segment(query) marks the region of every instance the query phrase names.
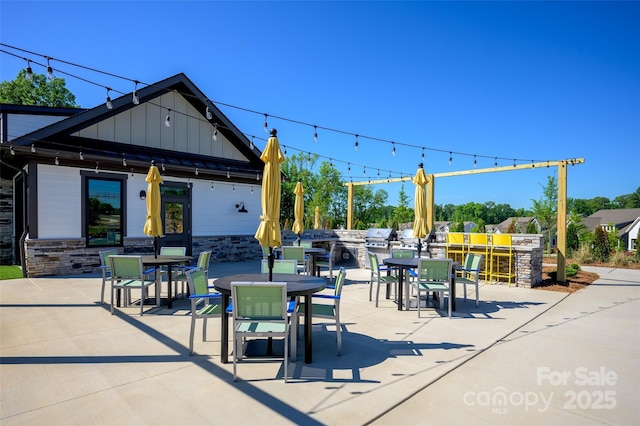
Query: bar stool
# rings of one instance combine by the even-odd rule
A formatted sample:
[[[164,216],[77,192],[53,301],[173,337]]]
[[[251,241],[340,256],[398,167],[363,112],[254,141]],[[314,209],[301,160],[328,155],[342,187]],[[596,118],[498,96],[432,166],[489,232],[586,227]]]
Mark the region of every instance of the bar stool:
[[[484,259],[488,259],[490,247],[489,238],[488,234],[484,233],[471,233],[467,235],[469,239],[468,249],[468,253],[474,253],[472,254],[482,255]],[[479,274],[485,282],[490,276],[490,268],[486,264],[489,262],[485,262],[485,266],[481,270]]]
[[[514,255],[512,245],[512,238],[511,234],[492,234],[491,239],[490,280],[498,282],[501,278],[505,278],[510,286],[513,278],[515,278],[514,263]]]
[[[467,249],[465,242],[464,233],[446,233],[446,258],[448,258],[458,262],[461,264],[464,262],[464,257],[466,253]]]

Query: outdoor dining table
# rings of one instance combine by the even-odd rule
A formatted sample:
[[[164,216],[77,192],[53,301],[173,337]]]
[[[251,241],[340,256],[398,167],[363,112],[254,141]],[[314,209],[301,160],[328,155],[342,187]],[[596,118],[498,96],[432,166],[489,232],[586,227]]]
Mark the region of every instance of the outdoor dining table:
[[[405,285],[405,270],[416,268],[418,267],[418,262],[420,258],[415,257],[413,258],[386,258],[382,260],[385,265],[398,268],[398,310],[403,310],[403,289]],[[455,297],[456,299],[455,272],[459,265],[459,263],[454,261],[452,264],[452,272],[451,293],[450,297],[452,298],[452,311],[456,311]]]
[[[304,362],[308,364],[312,362],[312,310],[311,295],[324,289],[326,285],[326,278],[306,275],[273,273],[272,282],[287,282],[287,295],[291,297],[304,296],[306,307],[304,317]],[[222,294],[221,303],[223,307],[228,306],[231,293],[231,282],[267,282],[269,277],[269,273],[247,273],[226,276],[218,278],[213,283],[216,290]],[[223,309],[221,321],[221,359],[222,363],[228,363],[228,346],[229,332],[228,327],[229,319],[229,315],[226,309]]]
[[[163,266],[167,266],[168,295],[168,308],[172,308],[172,303],[173,299],[172,294],[172,267],[178,265],[183,265],[192,260],[192,256],[159,255],[143,255],[142,260],[143,266],[157,268]],[[155,291],[160,292],[159,287]]]

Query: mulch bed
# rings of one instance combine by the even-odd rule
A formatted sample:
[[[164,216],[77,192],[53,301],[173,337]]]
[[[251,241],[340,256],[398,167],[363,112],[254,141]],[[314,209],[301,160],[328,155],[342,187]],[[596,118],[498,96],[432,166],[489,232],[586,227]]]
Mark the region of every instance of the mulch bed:
[[[538,284],[533,288],[542,290],[572,293],[588,286],[599,278],[598,274],[581,270],[578,273],[575,277],[566,277],[567,281],[563,283],[556,280],[552,279],[549,273],[558,269],[554,266],[543,266],[543,278],[541,283]]]

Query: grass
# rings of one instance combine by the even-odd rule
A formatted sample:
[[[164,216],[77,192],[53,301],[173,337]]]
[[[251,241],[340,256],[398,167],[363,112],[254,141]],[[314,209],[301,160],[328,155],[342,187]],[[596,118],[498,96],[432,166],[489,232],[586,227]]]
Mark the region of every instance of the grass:
[[[18,266],[0,266],[0,280],[23,278],[23,274],[22,269]]]

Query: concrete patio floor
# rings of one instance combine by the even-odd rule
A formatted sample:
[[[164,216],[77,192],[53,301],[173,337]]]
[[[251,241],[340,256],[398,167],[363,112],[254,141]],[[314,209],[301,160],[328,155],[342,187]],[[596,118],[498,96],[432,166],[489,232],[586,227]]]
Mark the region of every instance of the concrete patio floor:
[[[110,315],[108,305],[99,305],[101,279],[96,276],[42,278],[0,281],[0,424],[5,425],[120,425],[124,424],[175,425],[249,425],[318,424],[327,425],[402,424],[640,424],[640,409],[636,399],[640,391],[640,271],[593,268],[602,277],[595,284],[573,295],[498,285],[480,285],[480,307],[462,299],[462,287],[458,287],[457,310],[451,320],[429,307],[419,319],[415,310],[399,312],[393,301],[382,299],[378,309],[368,299],[368,269],[348,269],[341,310],[343,326],[343,356],[336,356],[335,327],[314,322],[313,364],[302,363],[303,344],[298,344],[298,361],[289,363],[290,383],[282,382],[283,361],[245,362],[238,365],[239,382],[232,381],[232,364],[220,364],[220,319],[209,320],[207,342],[203,342],[199,320],[196,333],[195,356],[188,356],[189,305],[182,299],[171,308],[153,308],[140,317],[138,308],[127,308]],[[211,264],[210,278],[259,270],[259,261]]]

